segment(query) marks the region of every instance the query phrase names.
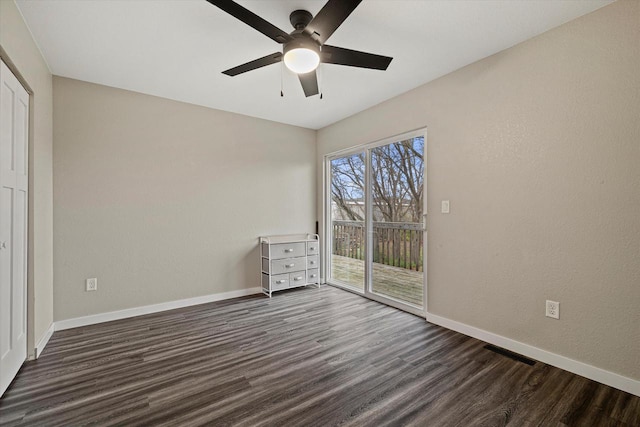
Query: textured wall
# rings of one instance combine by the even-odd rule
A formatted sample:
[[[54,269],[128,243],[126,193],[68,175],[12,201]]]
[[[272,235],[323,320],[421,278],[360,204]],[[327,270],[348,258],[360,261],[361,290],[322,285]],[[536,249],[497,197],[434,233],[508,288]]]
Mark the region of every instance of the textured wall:
[[[285,125],[65,78],[54,77],[54,241],[55,319],[59,320],[234,290],[260,286],[258,236],[269,234],[313,232],[315,228],[315,131]],[[84,292],[85,278],[98,277],[98,292]]]
[[[9,0],[0,0],[0,45],[32,90],[29,157],[29,235],[28,266],[28,338],[29,354],[33,354],[33,347],[48,330],[53,320],[53,276],[52,265],[53,261],[52,186],[52,76],[21,15],[14,2]]]
[[[461,322],[635,379],[640,378],[640,174],[640,2],[622,0],[319,131],[318,138],[318,162],[327,152],[376,140],[427,125],[427,163],[429,216],[428,225],[428,311]],[[545,299],[561,302],[561,320],[544,317]],[[451,215],[439,214],[442,199],[451,200]]]

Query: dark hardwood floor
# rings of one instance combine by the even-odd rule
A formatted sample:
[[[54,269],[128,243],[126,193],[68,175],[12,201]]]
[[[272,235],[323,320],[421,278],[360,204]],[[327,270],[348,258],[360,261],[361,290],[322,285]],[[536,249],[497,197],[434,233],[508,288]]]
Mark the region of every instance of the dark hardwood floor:
[[[309,288],[276,293],[272,299],[258,296],[208,304],[70,330],[56,332],[39,360],[26,363],[0,402],[0,426],[30,425],[65,426],[91,425],[242,426],[505,426],[640,426],[640,398],[538,362],[533,367],[483,348],[485,343],[425,322],[421,319],[338,289],[325,286],[320,290]]]

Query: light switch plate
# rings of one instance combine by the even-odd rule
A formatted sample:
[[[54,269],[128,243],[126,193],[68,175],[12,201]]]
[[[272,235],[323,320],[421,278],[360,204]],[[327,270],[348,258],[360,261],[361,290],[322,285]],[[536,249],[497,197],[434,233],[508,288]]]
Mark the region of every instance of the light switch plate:
[[[441,211],[443,214],[447,214],[450,213],[450,201],[448,200],[442,200],[441,205]]]

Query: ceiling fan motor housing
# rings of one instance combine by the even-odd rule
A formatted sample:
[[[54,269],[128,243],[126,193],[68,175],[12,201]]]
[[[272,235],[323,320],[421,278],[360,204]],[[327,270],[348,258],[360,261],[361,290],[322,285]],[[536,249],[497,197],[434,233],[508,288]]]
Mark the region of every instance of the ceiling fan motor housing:
[[[296,30],[301,30],[305,28],[312,19],[313,15],[309,12],[305,10],[295,10],[290,14],[289,18],[292,25]]]

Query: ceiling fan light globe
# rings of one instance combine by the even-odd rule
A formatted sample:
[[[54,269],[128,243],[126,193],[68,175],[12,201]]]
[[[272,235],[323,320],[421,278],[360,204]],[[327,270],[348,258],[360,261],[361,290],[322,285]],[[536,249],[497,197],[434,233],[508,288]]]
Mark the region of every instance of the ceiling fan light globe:
[[[284,56],[284,62],[288,69],[298,74],[302,74],[312,72],[318,67],[320,60],[318,53],[313,50],[305,48],[296,48],[287,51]]]

